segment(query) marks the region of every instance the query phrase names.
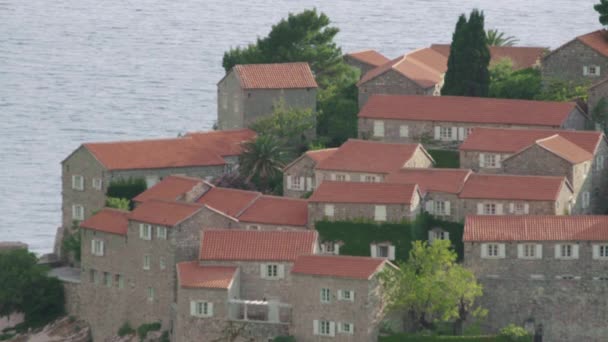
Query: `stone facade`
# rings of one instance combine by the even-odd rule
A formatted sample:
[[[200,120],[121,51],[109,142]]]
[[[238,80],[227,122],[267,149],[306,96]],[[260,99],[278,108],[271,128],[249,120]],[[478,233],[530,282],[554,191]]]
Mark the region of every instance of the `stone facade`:
[[[306,154],[304,154],[284,170],[283,177],[283,196],[295,198],[300,198],[309,191],[316,188],[316,178],[314,169],[316,165],[316,162]],[[297,186],[296,185],[296,181],[292,180],[298,177]]]
[[[464,217],[461,201],[458,197],[458,194],[433,191],[428,191],[425,196],[424,207],[425,211],[443,220],[456,222],[460,222]],[[440,206],[437,204],[440,202],[444,203]]]
[[[503,166],[503,161],[513,155],[509,153],[501,153],[474,151],[465,151],[459,150],[459,156],[460,168],[466,169],[470,169],[477,173],[498,174],[504,173]],[[485,162],[486,158],[489,155],[493,156],[495,162],[494,166],[487,165]]]
[[[377,66],[370,64],[364,62],[360,60],[349,55],[344,55],[343,58],[346,64],[347,64],[353,67],[359,71],[359,76],[361,77],[367,73],[369,71],[377,67]]]
[[[538,330],[542,326],[543,340],[552,341],[603,341],[608,332],[603,322],[606,315],[608,284],[605,280],[608,269],[608,260],[595,260],[592,256],[592,245],[597,242],[579,241],[570,242],[578,245],[578,259],[566,260],[555,258],[555,247],[557,243],[562,244],[569,242],[532,242],[542,246],[541,259],[523,259],[518,257],[518,244],[531,242],[505,242],[505,258],[481,258],[481,242],[465,242],[464,264],[475,273],[484,288],[484,293],[479,305],[489,309],[489,314],[482,324],[483,329],[494,332],[511,323],[529,327]]]
[[[299,341],[324,341],[328,340],[337,341],[376,342],[380,324],[383,318],[383,304],[379,289],[379,283],[375,275],[369,280],[339,278],[335,277],[294,274],[293,287],[297,295],[293,297],[293,316],[298,318],[292,324],[292,335]],[[322,320],[332,322],[335,326],[335,337],[330,337],[315,335],[314,320],[318,321]],[[352,301],[340,299],[338,292],[343,290],[354,291]],[[330,297],[329,302],[321,302],[321,288],[329,289]],[[339,326],[344,323],[352,324],[352,333],[346,332]]]
[[[243,89],[235,72],[231,70],[218,84],[217,97],[218,95],[218,126],[220,130],[224,130],[248,127],[258,118],[272,114],[275,106],[279,101],[283,100],[288,107],[297,108],[302,108],[316,110],[316,88],[278,89]]]
[[[309,217],[308,221],[310,226],[313,227],[315,222],[327,219],[332,220],[347,220],[362,219],[374,221],[376,208],[378,206],[384,206],[386,209],[386,222],[401,222],[405,220],[412,220],[421,212],[420,197],[417,191],[415,197],[411,204],[387,204],[361,203],[331,203],[309,202],[308,209],[308,213]],[[326,205],[333,206],[334,216],[326,216]]]
[[[435,85],[425,88],[394,70],[391,70],[362,84],[358,84],[359,93],[358,98],[359,108],[362,108],[370,97],[375,94],[410,95],[437,95],[442,85]]]
[[[597,83],[590,87],[588,91],[588,98],[587,103],[588,111],[591,115],[595,111],[598,104],[603,98],[606,102],[608,99],[608,83],[606,77],[604,80]],[[605,104],[608,105],[608,103]]]
[[[541,70],[542,79],[545,84],[554,80],[569,82],[579,85],[589,85],[596,82],[605,77],[608,70],[608,57],[601,54],[592,48],[576,39],[555,50],[543,58]],[[585,74],[584,68],[591,66],[599,67],[599,71],[597,75]]]

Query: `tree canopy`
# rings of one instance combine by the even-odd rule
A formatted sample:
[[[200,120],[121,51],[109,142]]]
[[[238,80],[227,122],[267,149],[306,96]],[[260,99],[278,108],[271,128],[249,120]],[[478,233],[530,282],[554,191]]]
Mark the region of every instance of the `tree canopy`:
[[[282,170],[287,161],[287,155],[280,141],[275,137],[271,135],[259,135],[256,139],[243,143],[243,151],[240,157],[240,164],[239,173],[245,177],[244,182],[247,183],[253,182],[259,191],[268,192],[280,193],[282,188]]]
[[[600,0],[600,3],[594,5],[594,9],[598,12],[599,16],[599,21],[602,25],[607,26],[608,26],[608,0]]]
[[[489,46],[508,46],[506,47],[514,46],[519,40],[513,36],[506,36],[506,33],[498,31],[497,29],[490,29],[486,31],[486,41]]]
[[[540,95],[542,86],[540,70],[535,68],[530,68],[514,71],[511,60],[506,58],[489,67],[490,77],[489,97],[496,98],[519,99],[534,99]]]
[[[455,28],[452,40],[450,54],[448,61],[448,69],[445,75],[445,81],[442,90],[442,95],[471,96],[484,97],[488,96],[490,79],[488,68],[490,60],[490,54],[488,46],[486,42],[486,34],[484,28],[484,14],[476,9],[471,12],[468,21],[463,13],[460,17]]]

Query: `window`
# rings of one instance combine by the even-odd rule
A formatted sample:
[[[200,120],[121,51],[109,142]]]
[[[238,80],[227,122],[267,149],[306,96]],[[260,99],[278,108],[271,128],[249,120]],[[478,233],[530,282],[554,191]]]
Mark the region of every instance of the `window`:
[[[604,156],[597,156],[596,159],[596,170],[598,171],[603,169],[604,167]]]
[[[264,279],[282,279],[284,276],[284,266],[279,264],[262,264],[261,267],[261,277]]]
[[[338,181],[347,181],[348,179],[348,178],[346,174],[335,174],[335,180]]]
[[[371,253],[371,257],[378,258],[385,258],[389,260],[394,260],[395,258],[395,246],[391,245],[387,243],[382,243],[380,244],[371,244],[370,247]]]
[[[320,244],[321,253],[339,255],[340,244],[339,243],[335,243],[332,241],[327,241]]]
[[[325,216],[329,217],[333,217],[335,209],[333,204],[325,204],[324,210]]]
[[[339,300],[348,301],[354,301],[354,291],[350,290],[338,290],[338,298]]]
[[[320,301],[323,303],[330,303],[331,301],[331,292],[329,288],[321,288],[320,295]]]
[[[97,190],[102,190],[102,179],[100,178],[93,178],[92,181],[92,187]]]
[[[163,270],[166,268],[166,264],[165,257],[162,257],[162,255],[159,259],[159,267],[162,271]]]
[[[487,246],[488,250],[487,251],[487,255],[490,257],[498,257],[498,245],[496,244],[488,244]]]
[[[514,214],[518,215],[522,215],[526,213],[525,203],[516,203],[514,204],[514,208],[513,210]]]
[[[600,67],[596,65],[591,65],[587,66],[584,66],[583,69],[583,75],[586,76],[600,76]]]
[[[291,185],[291,189],[296,190],[298,190],[303,189],[303,185],[301,182],[301,177],[294,176],[290,178],[292,178]]]
[[[595,259],[608,259],[608,245],[595,245],[594,248],[594,253]],[[596,249],[597,251],[597,252],[595,251]]]
[[[588,208],[590,203],[590,193],[587,191],[582,193],[582,208]]]
[[[378,178],[374,175],[365,175],[363,180],[365,181],[363,182],[378,182]]]
[[[440,127],[439,134],[441,140],[451,140],[452,138],[452,128],[450,127]]]
[[[473,128],[472,127],[468,127],[467,129],[466,127],[466,134],[467,138],[473,131]]]
[[[143,269],[146,270],[150,270],[150,262],[151,258],[150,255],[144,255],[143,262]]]
[[[140,238],[144,240],[151,240],[152,234],[152,226],[148,224],[140,224]]]
[[[118,287],[120,289],[124,288],[124,276],[119,274],[117,274],[115,275],[115,279],[116,287]]]
[[[449,234],[448,232],[438,228],[429,231],[429,243],[431,243],[436,240],[449,240]]]
[[[443,201],[435,201],[434,204],[434,213],[438,215],[444,215],[446,210],[445,209],[445,202]]]
[[[374,216],[374,220],[377,221],[386,221],[387,219],[387,209],[385,205],[376,205],[375,207]]]
[[[580,247],[576,244],[556,244],[555,247],[555,258],[558,259],[578,259],[578,247]]]
[[[351,323],[350,323],[343,322],[338,325],[338,332],[340,333],[349,334],[353,334],[354,332],[354,325]]]
[[[91,254],[94,255],[99,256],[103,256],[104,254],[104,241],[96,239],[92,239],[91,242]]]
[[[247,225],[246,228],[248,230],[260,230],[260,226],[258,225]]]
[[[213,303],[204,301],[191,301],[191,314],[192,316],[203,317],[212,317],[213,315]]]
[[[481,257],[484,258],[488,258],[492,259],[499,258],[504,258],[505,256],[505,246],[504,244],[494,243],[482,243],[481,246]]]
[[[518,247],[518,257],[522,259],[541,259],[542,257],[542,245],[540,244],[524,243],[526,244],[519,244]]]
[[[319,334],[322,335],[331,336],[331,322],[322,320],[322,321],[319,322]]]
[[[84,208],[83,206],[78,204],[74,204],[73,206],[72,204],[72,217],[74,220],[78,220],[80,221],[84,220]]]
[[[400,125],[400,131],[399,129],[400,135],[400,137],[409,137],[409,127],[406,125]]]
[[[373,136],[376,137],[384,137],[384,122],[382,121],[374,121],[373,128]]]
[[[148,301],[153,301],[155,296],[155,291],[153,287],[148,287],[147,290],[147,297]]]
[[[72,189],[82,191],[84,190],[84,177],[80,175],[72,175]]]
[[[483,205],[483,214],[486,215],[496,215],[496,204],[492,203],[487,203]]]
[[[112,287],[112,278],[110,273],[106,272],[104,272],[104,283],[106,287]]]
[[[158,226],[157,229],[157,238],[160,239],[167,239],[167,228],[165,227]]]
[[[381,246],[377,246],[377,257],[386,258],[388,258],[388,246],[384,245],[379,245]]]
[[[492,154],[486,154],[484,158],[484,166],[490,168],[494,168],[497,166],[496,159],[496,155]]]

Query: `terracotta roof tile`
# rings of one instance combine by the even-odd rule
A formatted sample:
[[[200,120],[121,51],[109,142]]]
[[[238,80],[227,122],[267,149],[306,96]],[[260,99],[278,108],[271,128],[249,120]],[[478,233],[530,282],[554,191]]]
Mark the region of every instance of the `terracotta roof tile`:
[[[242,88],[247,89],[276,89],[299,88],[317,88],[317,84],[308,63],[299,62],[295,63],[258,64],[235,65],[233,69],[238,75]]]
[[[513,62],[513,66],[516,70],[535,66],[539,61],[543,54],[548,49],[541,47],[523,47],[517,46],[507,47],[491,46],[490,51],[491,59],[490,63],[492,64],[496,63],[505,58],[509,58]],[[450,53],[450,44],[433,44],[430,48],[441,54],[447,59]]]
[[[389,61],[387,57],[374,50],[369,49],[365,50],[349,53],[345,55],[352,58],[373,66],[378,66],[383,64]]]
[[[258,198],[238,216],[239,221],[246,222],[256,223],[305,227],[308,222],[308,208],[306,200],[292,198],[269,196],[262,196]]]
[[[198,288],[221,289],[226,289],[230,288],[238,268],[234,266],[200,266],[197,261],[190,261],[188,262],[182,262],[177,264],[177,273],[180,287],[185,288]]]
[[[405,144],[387,143],[350,139],[330,156],[318,163],[315,169],[322,170],[329,170],[359,172],[384,173],[391,173],[403,167],[405,163],[411,159],[418,148],[423,148],[418,144]]]
[[[347,182],[323,181],[313,193],[308,202],[333,203],[396,204],[410,204],[418,188],[416,184],[373,183],[355,182]]]
[[[553,136],[546,138],[538,140],[536,144],[557,155],[571,163],[576,164],[593,159],[593,154],[592,154],[566,139],[558,135],[553,135]]]
[[[487,151],[492,152],[515,153],[533,144],[538,140],[557,134],[568,140],[588,152],[594,154],[603,136],[601,132],[587,131],[557,130],[510,129],[489,128],[476,127],[460,146],[459,150],[470,151]]]
[[[164,178],[162,181],[132,199],[137,202],[143,202],[152,199],[164,200],[169,201],[174,201],[192,189],[197,185],[203,183],[203,180],[196,178],[178,175],[172,175]]]
[[[608,57],[608,46],[607,35],[606,30],[602,29],[582,35],[576,38],[578,40],[590,47],[599,53],[603,55]]]
[[[608,241],[608,216],[536,216],[524,215],[522,216],[468,216],[465,221],[463,240],[468,242],[479,241]]]
[[[136,221],[172,227],[178,224],[184,220],[190,217],[202,208],[202,205],[189,203],[166,201],[151,199],[140,204],[131,212],[130,219]]]
[[[385,182],[390,183],[413,184],[417,184],[420,188],[421,192],[433,191],[456,194],[459,193],[467,178],[471,174],[471,170],[467,169],[437,169],[433,168],[429,169],[413,169],[407,168],[388,175],[385,179]]]
[[[245,261],[280,261],[293,262],[299,255],[315,253],[314,252],[317,241],[317,235],[316,231],[262,231],[240,230],[207,230],[202,233],[200,257],[201,260],[222,260]]]
[[[215,187],[208,191],[196,202],[207,205],[230,216],[235,217],[252,204],[256,199],[262,195],[262,194],[258,192],[235,189]]]
[[[465,183],[459,196],[460,198],[477,199],[494,199],[517,200],[542,201],[553,201],[557,199],[561,188],[567,184],[564,177],[537,176],[503,175],[471,174]]]
[[[128,217],[131,212],[110,208],[102,208],[99,212],[80,223],[80,227],[99,231],[107,233],[126,235],[128,228]]]
[[[337,148],[326,148],[326,149],[307,151],[305,154],[318,163],[319,162],[326,159],[327,158],[332,155],[337,151]]]
[[[185,136],[193,138],[196,144],[204,147],[209,150],[210,150],[223,157],[239,155],[242,153],[242,144],[247,141],[254,139],[256,137],[256,133],[249,129],[240,129],[236,130],[228,130],[205,132],[188,132]]]
[[[300,274],[344,278],[367,280],[377,272],[386,263],[385,259],[365,257],[347,256],[333,256],[311,255],[305,255],[297,257],[291,272],[294,274]]]
[[[572,102],[556,102],[486,98],[447,96],[387,95],[372,95],[358,114],[359,118],[407,120],[416,121],[434,121],[503,124],[535,125],[542,126],[560,126],[565,122],[569,115],[577,106]]]

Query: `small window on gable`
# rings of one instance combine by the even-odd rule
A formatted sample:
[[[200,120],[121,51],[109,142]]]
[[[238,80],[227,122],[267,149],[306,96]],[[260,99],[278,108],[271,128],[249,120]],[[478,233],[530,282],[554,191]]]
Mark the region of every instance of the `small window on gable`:
[[[261,268],[262,278],[265,279],[275,280],[284,278],[284,265],[278,264],[261,264]]]
[[[102,183],[103,183],[101,178],[93,178],[92,181],[92,187],[97,190],[102,190]]]
[[[596,65],[589,65],[584,67],[583,74],[586,76],[591,76],[595,77],[600,76],[600,67]]]
[[[84,190],[84,177],[80,175],[72,175],[72,189],[82,191]]]

